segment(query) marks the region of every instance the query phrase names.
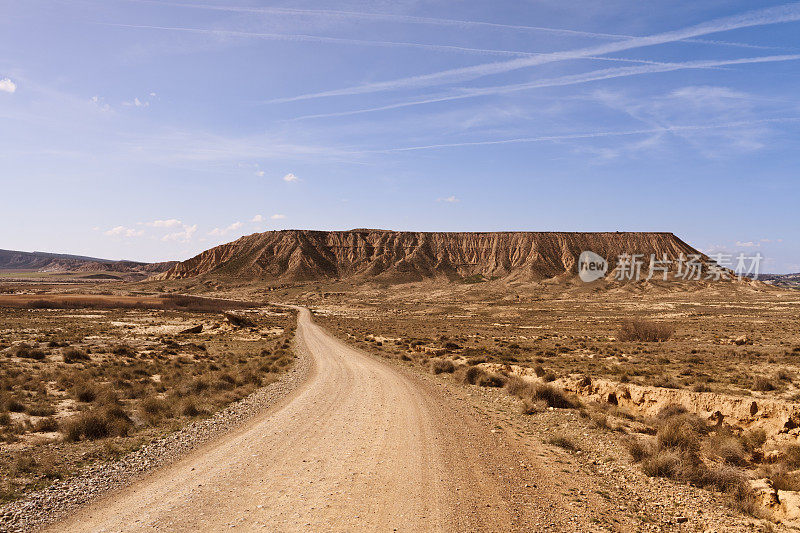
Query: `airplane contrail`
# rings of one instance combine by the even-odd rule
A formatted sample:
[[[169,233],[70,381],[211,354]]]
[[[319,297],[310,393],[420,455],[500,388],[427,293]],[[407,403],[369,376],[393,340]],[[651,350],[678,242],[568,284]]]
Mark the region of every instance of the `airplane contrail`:
[[[452,69],[421,75],[359,85],[345,88],[273,99],[267,103],[281,103],[327,97],[363,94],[409,88],[424,87],[470,80],[482,77],[554,62],[607,54],[627,50],[679,41],[688,38],[738,29],[800,20],[800,3],[794,3],[783,6],[752,11],[739,15],[725,17],[677,30],[589,47],[543,54],[533,57],[527,57]]]
[[[607,79],[680,70],[721,67],[735,65],[800,60],[800,54],[787,54],[789,55],[766,56],[725,60],[709,60],[675,63],[671,63],[602,69],[584,73],[540,80],[532,82],[477,88],[463,88],[453,92],[387,105],[348,111],[300,116],[291,120],[299,120],[334,117],[361,114],[402,108],[433,103],[465,99],[497,94],[504,94],[540,88],[574,85]]]
[[[647,134],[723,129],[769,123],[794,122],[800,122],[800,117],[786,117],[782,118],[773,118],[708,125],[667,126],[658,128],[618,131],[594,132],[574,134],[519,138],[483,141],[449,143],[384,149],[380,150],[367,150],[359,153],[388,153],[427,150],[446,148],[526,143],[583,139],[607,137],[642,135]]]

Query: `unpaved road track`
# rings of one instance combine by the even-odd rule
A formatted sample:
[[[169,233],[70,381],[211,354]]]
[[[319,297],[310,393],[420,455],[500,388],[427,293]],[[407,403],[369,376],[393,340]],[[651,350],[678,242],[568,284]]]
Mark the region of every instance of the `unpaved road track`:
[[[497,531],[528,530],[585,531],[598,529],[589,522],[593,502],[584,500],[579,510],[563,496],[565,474],[537,469],[534,458],[476,417],[471,407],[445,396],[437,385],[349,347],[313,323],[307,310],[299,311],[296,345],[314,364],[308,380],[285,399],[240,428],[192,452],[182,460],[84,508],[51,529],[61,531],[219,531],[223,530],[310,531]]]

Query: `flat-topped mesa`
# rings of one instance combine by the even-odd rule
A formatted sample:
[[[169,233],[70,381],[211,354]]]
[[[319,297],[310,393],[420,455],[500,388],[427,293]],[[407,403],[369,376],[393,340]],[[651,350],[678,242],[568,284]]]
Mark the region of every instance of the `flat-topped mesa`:
[[[151,279],[179,279],[199,276],[254,281],[305,281],[349,278],[360,279],[374,278],[394,282],[407,282],[435,278],[456,280],[477,276],[535,281],[562,276],[576,275],[578,258],[583,251],[591,251],[608,259],[611,270],[620,254],[642,254],[648,265],[651,254],[673,260],[699,252],[671,233],[660,232],[412,232],[364,229],[345,231],[284,230],[253,234],[210,249],[167,270]]]

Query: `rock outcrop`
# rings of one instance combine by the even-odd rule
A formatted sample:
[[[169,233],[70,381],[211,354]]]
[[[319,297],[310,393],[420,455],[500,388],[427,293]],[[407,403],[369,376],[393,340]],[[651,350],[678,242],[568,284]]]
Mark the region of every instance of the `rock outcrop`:
[[[339,279],[379,279],[394,282],[409,282],[433,278],[478,280],[498,278],[536,281],[577,274],[577,262],[581,253],[588,250],[605,257],[613,270],[619,254],[642,254],[649,265],[650,254],[675,260],[680,254],[688,256],[699,252],[669,232],[498,232],[476,233],[408,232],[378,230],[323,231],[285,230],[253,234],[210,249],[157,275],[155,279],[178,279],[202,276],[227,279],[287,282]]]

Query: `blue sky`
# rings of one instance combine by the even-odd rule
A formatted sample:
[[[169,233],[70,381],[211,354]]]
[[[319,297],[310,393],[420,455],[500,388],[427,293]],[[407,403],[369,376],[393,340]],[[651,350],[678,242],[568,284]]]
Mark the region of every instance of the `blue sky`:
[[[251,232],[285,228],[344,229],[359,227],[436,231],[557,230],[570,231],[671,231],[706,252],[761,252],[768,272],[800,272],[797,206],[800,199],[800,3],[725,1],[494,1],[490,2],[390,1],[321,2],[85,0],[0,0],[0,185],[4,224],[0,225],[0,248],[50,251],[145,260],[180,259]]]

